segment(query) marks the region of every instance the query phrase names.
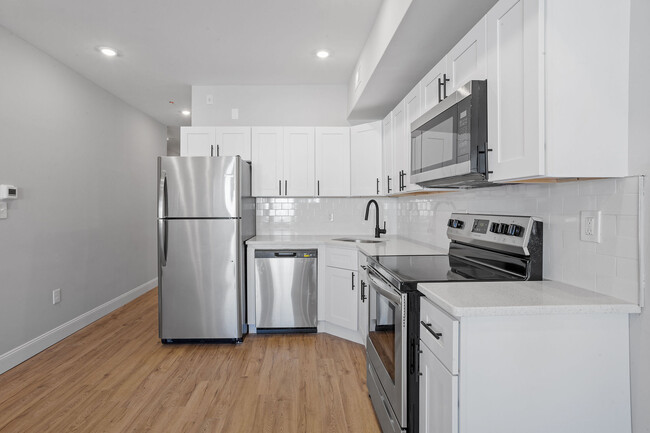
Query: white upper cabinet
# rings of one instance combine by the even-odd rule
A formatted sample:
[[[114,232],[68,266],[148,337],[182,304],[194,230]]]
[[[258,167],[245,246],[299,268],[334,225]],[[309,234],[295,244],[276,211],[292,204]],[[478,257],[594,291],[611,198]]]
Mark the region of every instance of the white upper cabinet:
[[[420,84],[422,91],[422,99],[423,113],[429,110],[439,103],[444,98],[443,87],[444,80],[447,75],[447,57],[444,57],[439,63],[434,66],[431,70],[422,80]]]
[[[254,127],[252,130],[252,190],[253,196],[278,196],[283,195],[284,166],[283,151],[284,132],[282,127]]]
[[[239,155],[245,160],[251,160],[251,127],[181,127],[181,137],[180,156],[234,156]]]
[[[315,151],[314,128],[310,127],[294,127],[290,128],[284,128],[283,164],[284,178],[284,195],[295,197],[304,196],[311,197],[315,195],[314,181],[315,173]]]
[[[501,0],[487,13],[488,138],[490,181],[513,181],[539,178],[615,177],[628,175],[629,38],[630,24],[630,1],[580,0],[561,2],[538,0]]]
[[[350,127],[351,143],[351,196],[375,196],[381,194],[382,179],[382,121],[376,122]]]
[[[446,90],[448,95],[454,92],[460,87],[472,80],[485,80],[487,76],[486,27],[486,18],[483,17],[458,43],[449,53],[447,57],[448,71],[447,76],[450,80],[447,84]]]
[[[350,128],[346,127],[315,127],[316,163],[316,192],[318,196],[350,196]]]
[[[394,186],[391,193],[401,193],[404,189],[404,185],[403,181],[406,170],[407,172],[410,161],[407,151],[408,144],[410,144],[410,140],[407,141],[406,128],[407,121],[406,117],[405,100],[402,100],[395,108],[392,113],[393,145],[393,172],[392,177],[394,180]]]
[[[249,161],[251,160],[251,127],[215,127],[216,149],[216,154],[213,156],[234,156],[239,155],[243,159]]]
[[[393,192],[395,187],[394,178],[393,153],[393,113],[391,112],[384,118],[382,128],[382,190],[384,195],[387,195]]]
[[[494,181],[544,175],[543,143],[540,106],[543,87],[541,81],[542,54],[540,50],[541,36],[539,27],[543,18],[542,5],[539,0],[501,0],[487,14],[488,72],[488,148],[493,150],[489,153],[488,169],[492,172],[488,178]]]
[[[214,127],[181,127],[180,136],[180,156],[216,156],[216,132]]]
[[[405,191],[414,191],[422,189],[421,187],[415,184],[411,184],[410,179],[411,167],[413,163],[418,162],[421,157],[419,154],[412,152],[411,145],[411,125],[422,113],[422,106],[421,87],[418,83],[405,98],[406,126],[404,141],[406,145],[407,166],[404,170],[402,181],[402,189]]]

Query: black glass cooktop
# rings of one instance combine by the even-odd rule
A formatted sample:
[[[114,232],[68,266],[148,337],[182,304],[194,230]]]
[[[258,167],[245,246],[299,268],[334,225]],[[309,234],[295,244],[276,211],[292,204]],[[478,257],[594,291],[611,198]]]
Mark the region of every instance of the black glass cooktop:
[[[371,259],[379,265],[378,270],[396,286],[414,286],[418,283],[429,282],[470,281],[503,281],[524,279],[508,273],[496,271],[453,256],[445,255],[424,255],[420,256],[376,256]]]

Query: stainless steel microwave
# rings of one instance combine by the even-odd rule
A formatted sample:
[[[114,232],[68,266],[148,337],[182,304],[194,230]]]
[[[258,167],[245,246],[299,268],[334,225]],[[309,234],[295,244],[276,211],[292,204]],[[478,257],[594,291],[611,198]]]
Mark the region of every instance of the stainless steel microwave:
[[[488,181],[487,156],[487,81],[470,81],[413,122],[411,126],[411,181],[425,187],[466,188],[492,185]]]

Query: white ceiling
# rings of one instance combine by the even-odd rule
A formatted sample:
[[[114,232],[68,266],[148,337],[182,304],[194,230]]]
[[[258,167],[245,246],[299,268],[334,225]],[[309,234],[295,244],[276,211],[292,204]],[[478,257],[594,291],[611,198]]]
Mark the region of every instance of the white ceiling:
[[[189,125],[189,118],[182,116],[179,111],[190,107],[191,85],[254,84],[335,84],[346,85],[376,17],[381,0],[113,0],[106,1],[79,0],[1,0],[0,5],[0,24],[122,99],[166,125]],[[96,46],[110,46],[121,52],[118,58],[105,58],[96,51]],[[324,61],[317,59],[314,54],[320,47],[332,50],[332,57]]]

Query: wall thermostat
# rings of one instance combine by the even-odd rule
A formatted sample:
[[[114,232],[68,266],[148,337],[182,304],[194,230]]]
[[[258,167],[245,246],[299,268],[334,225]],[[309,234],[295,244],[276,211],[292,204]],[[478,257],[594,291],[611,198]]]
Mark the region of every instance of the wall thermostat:
[[[0,200],[12,199],[16,199],[17,197],[17,189],[15,186],[11,185],[2,184],[1,186],[0,184]]]

